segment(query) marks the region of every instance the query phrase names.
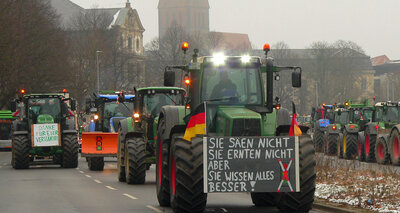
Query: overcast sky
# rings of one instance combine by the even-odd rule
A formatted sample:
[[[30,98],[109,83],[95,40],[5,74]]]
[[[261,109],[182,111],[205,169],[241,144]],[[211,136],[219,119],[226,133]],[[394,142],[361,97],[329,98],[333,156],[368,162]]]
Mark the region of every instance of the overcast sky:
[[[400,0],[209,0],[210,6],[210,29],[215,31],[245,33],[249,34],[251,42],[260,47],[266,42],[273,43],[283,40],[292,48],[304,48],[308,46],[314,41],[325,41],[332,42],[340,39],[353,41],[357,43],[372,57],[385,54],[392,60],[400,59]],[[147,42],[158,35],[158,14],[157,10],[158,0],[130,0],[133,7],[137,9],[146,31],[144,35],[144,41]],[[71,0],[84,8],[90,8],[96,5],[100,7],[124,7],[126,0]]]

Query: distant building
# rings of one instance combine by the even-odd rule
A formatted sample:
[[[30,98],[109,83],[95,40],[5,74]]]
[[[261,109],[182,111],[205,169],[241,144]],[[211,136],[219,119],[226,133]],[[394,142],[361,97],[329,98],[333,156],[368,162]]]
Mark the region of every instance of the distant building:
[[[132,90],[134,86],[139,87],[145,86],[145,59],[143,41],[143,33],[145,30],[142,24],[139,16],[136,10],[131,7],[131,3],[127,0],[125,8],[105,8],[85,9],[73,3],[69,0],[50,0],[52,5],[61,16],[62,23],[65,28],[75,34],[74,29],[68,29],[68,23],[70,23],[72,17],[80,13],[92,12],[94,11],[106,14],[111,17],[109,26],[109,30],[116,30],[118,35],[118,41],[121,45],[120,50],[122,53],[124,58],[122,66],[122,73],[119,73],[119,77],[117,80],[119,89],[128,90]]]
[[[158,8],[159,14],[159,37],[161,38],[166,32],[169,27],[173,24],[177,24],[183,27],[186,31],[190,33],[201,32],[209,32],[209,5],[208,0],[159,0]]]
[[[211,36],[218,39],[217,46],[214,48],[217,50],[233,51],[238,50],[250,50],[253,48],[252,47],[248,34],[237,33],[221,32],[209,32],[212,34]]]
[[[400,101],[400,60],[391,60],[385,55],[372,58],[371,61],[373,65],[374,70],[376,71],[374,79],[374,85],[375,95],[378,101],[385,101],[389,100],[394,101]]]

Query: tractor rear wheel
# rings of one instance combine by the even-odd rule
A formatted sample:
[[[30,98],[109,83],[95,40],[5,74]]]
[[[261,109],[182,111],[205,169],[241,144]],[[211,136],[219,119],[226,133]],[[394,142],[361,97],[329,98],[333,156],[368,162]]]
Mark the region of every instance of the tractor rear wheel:
[[[389,140],[389,144],[388,149],[390,156],[392,165],[400,166],[400,135],[397,129],[394,129],[392,133]]]
[[[144,138],[127,138],[126,141],[126,149],[127,147],[125,158],[126,163],[125,166],[126,182],[129,184],[143,184],[145,183],[146,171],[146,144],[143,139]]]
[[[365,131],[365,147],[364,145],[365,151],[366,161],[369,162],[374,162],[376,161],[375,156],[375,147],[377,136],[378,135],[373,134],[371,135],[369,131],[369,130],[368,126]]]
[[[187,141],[180,137],[177,137],[171,141],[169,162],[170,168],[169,178],[170,180],[170,190],[171,206],[174,212],[190,212],[188,213],[202,212],[205,210],[207,199],[207,194],[203,192],[204,187],[203,182],[203,139],[199,137],[194,137],[191,141]]]
[[[338,153],[338,148],[339,135],[337,134],[329,134],[328,133],[326,143],[327,141],[326,148],[326,154],[329,155],[334,155]]]
[[[339,137],[337,141],[337,153],[336,153],[338,157],[339,158],[343,158],[343,145],[345,138],[343,135],[344,134],[339,133]]]
[[[156,145],[155,153],[156,159],[156,188],[157,198],[160,206],[170,206],[170,200],[169,175],[169,143],[171,143],[167,140],[162,140],[161,135],[162,134],[158,134]],[[161,117],[159,124],[159,133],[165,128],[165,120]]]
[[[375,148],[374,153],[375,151],[376,162],[380,164],[386,164],[389,162],[389,158],[388,147],[386,142],[384,138],[380,137],[376,142]]]
[[[28,169],[30,160],[29,157],[29,151],[31,148],[30,142],[28,138],[29,137],[24,135],[20,135],[18,136],[14,136],[12,142],[12,160],[13,168],[18,169]]]
[[[307,137],[300,137],[299,147],[300,181],[300,192],[295,192],[281,193],[279,198],[278,207],[281,212],[308,212],[312,207],[314,200],[314,196],[316,184],[316,174],[315,170],[316,162],[314,157],[315,153],[314,147],[312,141]]]
[[[355,159],[357,155],[357,148],[358,134],[350,133],[349,133],[345,130],[344,129],[343,138],[343,149],[342,147],[343,153],[343,157],[346,159]]]
[[[78,162],[79,146],[77,136],[72,134],[68,134],[63,136],[63,147],[62,166],[65,168],[75,168],[78,166]]]
[[[91,171],[102,171],[104,168],[104,157],[87,157],[88,162],[88,166]]]
[[[364,133],[359,133],[358,136],[358,160],[362,162],[364,162],[366,160],[365,153],[365,138]]]
[[[124,182],[126,181],[125,166],[124,156],[123,156],[125,152],[125,143],[121,142],[123,141],[118,140],[118,145],[117,162],[118,178],[119,182]],[[122,131],[120,126],[119,131],[120,134]],[[117,137],[120,138],[121,136]]]
[[[313,136],[313,140],[316,152],[324,152],[324,132],[318,129],[316,129],[314,134]]]

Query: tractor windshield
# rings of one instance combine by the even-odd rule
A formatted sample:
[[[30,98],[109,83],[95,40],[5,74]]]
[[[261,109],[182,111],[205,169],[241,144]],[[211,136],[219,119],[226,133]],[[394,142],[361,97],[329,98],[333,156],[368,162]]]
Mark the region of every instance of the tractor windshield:
[[[51,119],[52,117],[54,123],[59,123],[61,119],[61,106],[59,98],[30,98],[28,102],[28,113],[30,122],[34,124],[38,123],[38,117],[39,118],[43,118],[43,119],[48,121],[47,117],[51,116]],[[41,121],[42,119],[39,119]]]
[[[326,110],[325,119],[328,119],[332,124],[335,118],[333,109],[328,109]]]
[[[392,122],[397,121],[399,120],[398,115],[398,107],[396,106],[390,106],[386,108],[387,112],[385,116],[384,115],[384,120],[388,122]]]
[[[11,139],[11,120],[1,119],[0,122],[0,140],[7,140]]]
[[[146,94],[143,99],[144,106],[143,109],[144,114],[149,117],[150,115],[157,116],[158,116],[162,106],[169,105],[181,105],[183,102],[183,98],[182,94],[177,94],[161,93],[158,93],[154,94]]]
[[[206,101],[213,101],[222,104],[256,105],[262,105],[262,97],[260,81],[260,76],[258,68],[254,67],[250,68],[237,67],[239,68],[225,67],[206,67],[203,72],[201,94],[201,102]]]
[[[104,106],[104,116],[106,120],[108,120],[113,117],[128,117],[132,115],[133,109],[133,104],[132,102],[128,102],[118,103],[118,105],[116,101],[112,101],[114,102],[106,102]]]
[[[366,110],[363,110],[361,117],[363,120],[372,121],[373,111],[369,109],[364,109]]]
[[[335,118],[335,123],[342,123],[340,124],[348,123],[348,118],[349,112],[347,111],[342,111],[339,116],[339,113],[336,113]]]

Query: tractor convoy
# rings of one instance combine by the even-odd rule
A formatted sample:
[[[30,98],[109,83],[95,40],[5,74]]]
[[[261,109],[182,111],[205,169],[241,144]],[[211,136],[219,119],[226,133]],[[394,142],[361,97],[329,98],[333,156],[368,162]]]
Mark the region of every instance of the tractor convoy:
[[[208,193],[248,193],[255,206],[274,206],[283,212],[308,212],[313,206],[316,184],[315,151],[340,158],[400,166],[400,125],[399,102],[374,102],[372,106],[367,99],[359,104],[347,99],[343,104],[321,105],[312,109],[311,116],[297,116],[294,103],[292,117],[287,109],[281,108],[280,98],[274,96],[274,82],[279,80],[281,72],[291,72],[292,87],[301,87],[302,68],[293,66],[276,66],[268,54],[270,50],[268,43],[264,47],[265,57],[216,55],[210,56],[199,56],[199,50],[194,48],[192,58],[188,61],[185,55],[190,46],[186,42],[181,45],[185,56],[183,65],[166,66],[164,72],[164,86],[158,87],[134,88],[134,91],[100,91],[87,98],[85,103],[81,105],[82,111],[77,111],[76,102],[65,89],[60,93],[40,93],[26,94],[23,89],[11,103],[11,111],[0,111],[0,148],[12,148],[12,167],[16,169],[26,169],[40,161],[58,164],[65,168],[76,168],[81,145],[81,156],[86,158],[89,170],[98,171],[104,170],[105,157],[115,157],[117,161],[117,180],[130,184],[145,184],[147,170],[155,163],[156,185],[156,195],[160,206],[171,206],[174,212],[203,212],[206,208]]]

